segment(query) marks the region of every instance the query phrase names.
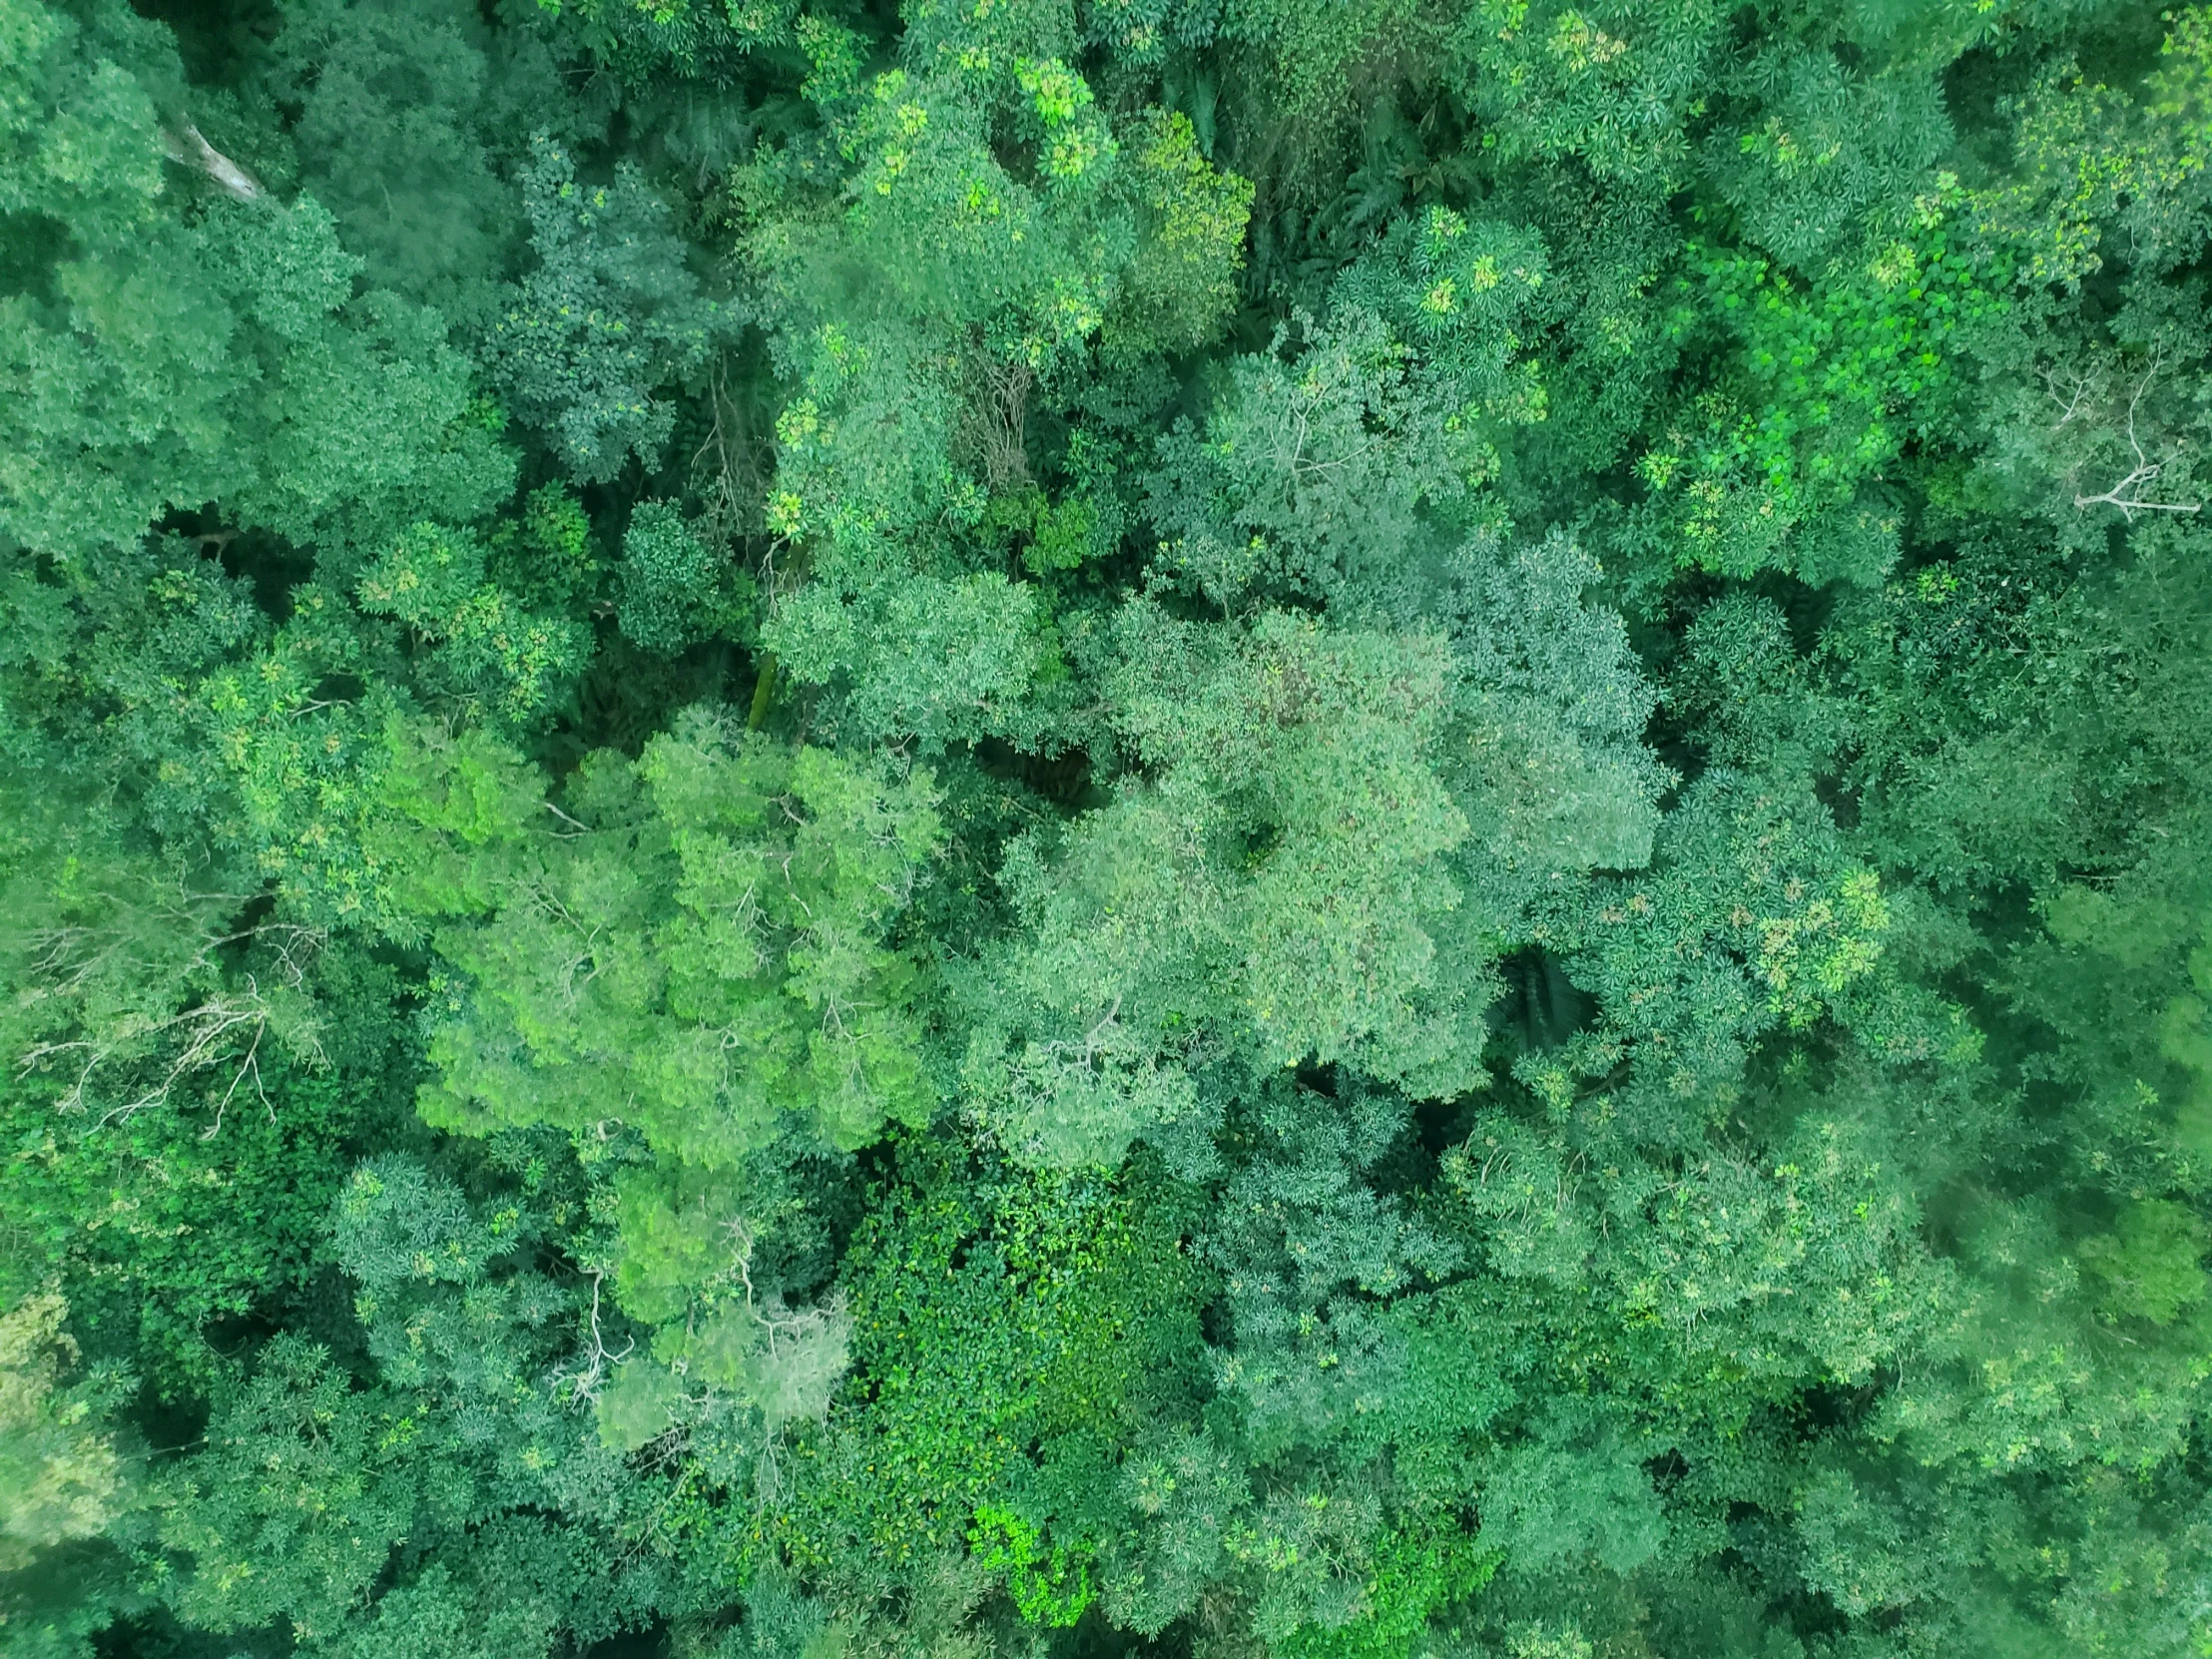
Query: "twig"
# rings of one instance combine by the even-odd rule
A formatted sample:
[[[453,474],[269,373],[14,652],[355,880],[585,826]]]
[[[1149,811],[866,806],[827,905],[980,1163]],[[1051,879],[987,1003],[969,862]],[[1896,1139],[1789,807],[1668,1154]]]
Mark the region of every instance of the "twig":
[[[2130,523],[2137,512],[2165,512],[2192,514],[2200,511],[2201,503],[2165,503],[2130,497],[2127,492],[2156,479],[2163,470],[2162,463],[2151,463],[2137,438],[2135,423],[2137,406],[2160,366],[2159,358],[2154,357],[2130,399],[2127,418],[2127,439],[2136,459],[2135,468],[2107,491],[2096,495],[2076,495],[2074,503],[2077,510],[2098,504],[2110,505],[2118,509]]]
[[[605,1349],[599,1321],[603,1271],[592,1273],[592,1299],[588,1319],[589,1348],[586,1367],[567,1381],[572,1403],[579,1403],[596,1395],[608,1366],[622,1364],[635,1349],[635,1338],[629,1339],[621,1354],[611,1354]]]

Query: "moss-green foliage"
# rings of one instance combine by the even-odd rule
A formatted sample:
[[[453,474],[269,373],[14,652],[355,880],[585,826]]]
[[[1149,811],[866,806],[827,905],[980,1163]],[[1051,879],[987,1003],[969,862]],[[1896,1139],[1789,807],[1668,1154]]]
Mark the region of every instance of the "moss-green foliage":
[[[76,1326],[108,1353],[135,1351],[147,1381],[166,1394],[207,1384],[217,1367],[206,1330],[212,1321],[299,1295],[315,1267],[327,1212],[362,1135],[404,1103],[378,1100],[362,1078],[314,1073],[276,1058],[246,1067],[235,1056],[148,1109],[111,1124],[59,1122],[50,1101],[10,1116],[10,1160],[0,1188],[6,1194],[13,1270],[57,1272],[68,1287]]]
[[[364,611],[400,621],[420,645],[429,647],[421,686],[427,695],[491,723],[528,723],[578,674],[588,649],[582,628],[569,618],[532,616],[485,576],[485,551],[472,534],[422,522],[386,540],[380,556],[361,574],[357,594]]]
[[[578,1309],[575,1291],[530,1270],[526,1251],[548,1219],[544,1170],[525,1164],[517,1189],[487,1215],[472,1207],[449,1179],[403,1157],[384,1155],[358,1169],[333,1209],[333,1257],[357,1292],[353,1307],[381,1382],[359,1389],[326,1350],[287,1333],[266,1345],[250,1378],[233,1378],[216,1402],[205,1444],[159,1516],[159,1543],[176,1615],[204,1629],[240,1633],[281,1618],[298,1639],[351,1654],[498,1653],[546,1645],[560,1629],[598,1640],[638,1621],[643,1606],[609,1550],[624,1517],[619,1466],[543,1377]]]
[[[103,1533],[131,1524],[145,1494],[115,1440],[113,1415],[131,1381],[112,1366],[83,1371],[78,1347],[63,1329],[70,1305],[51,1289],[26,1294],[12,1286],[0,1294],[0,1427],[6,1433],[0,1462],[8,1496],[0,1502],[0,1628],[12,1651],[43,1655],[70,1654],[108,1623],[128,1594]]]
[[[168,32],[117,7],[93,7],[82,17],[25,0],[9,10],[11,168],[4,208],[34,261],[6,295],[8,372],[25,392],[10,403],[3,513],[12,540],[64,559],[129,545],[170,505],[189,510],[221,497],[253,521],[291,536],[368,537],[401,515],[481,512],[512,485],[511,463],[471,411],[472,362],[445,342],[442,320],[387,289],[353,290],[361,260],[340,248],[331,215],[309,196],[284,209],[265,195],[243,202],[164,160],[165,148],[193,151],[180,67]]]
[[[631,457],[656,468],[674,421],[674,410],[660,394],[670,381],[694,369],[731,322],[720,305],[704,298],[668,224],[669,211],[634,168],[622,168],[609,186],[578,182],[570,156],[542,131],[533,135],[529,160],[519,171],[531,224],[536,267],[504,300],[489,342],[514,410],[546,431],[570,474],[584,483],[611,479]]]
[[[622,632],[632,641],[656,654],[671,655],[698,641],[745,631],[742,596],[751,583],[741,582],[670,503],[649,501],[640,503],[625,534],[618,611]]]
[[[238,140],[255,166],[291,175],[336,217],[346,247],[362,258],[368,280],[438,307],[446,317],[480,329],[497,298],[496,285],[516,265],[526,227],[522,200],[509,171],[536,129],[568,135],[587,122],[544,43],[526,32],[490,29],[479,12],[447,0],[391,5],[319,0],[289,12],[266,55],[249,63],[239,91],[246,108],[273,106],[286,116],[280,135],[257,129],[244,110],[224,123],[219,138]]]
[[[1943,222],[1956,186],[1946,177],[1916,206],[1917,222],[1899,239],[1877,249],[1866,270],[1804,291],[1765,261],[1688,243],[1672,329],[1697,357],[1729,363],[1679,416],[1664,446],[1648,451],[1637,464],[1660,502],[1673,503],[1679,560],[1742,577],[1767,562],[1785,563],[1784,538],[1797,528],[1796,573],[1815,586],[1840,578],[1873,585],[1886,573],[1893,549],[1883,534],[1818,533],[1808,521],[1848,512],[1859,484],[1889,469],[1908,440],[1929,435],[1947,416],[1962,332],[2003,306],[2008,271],[1981,269],[2004,256],[1954,248]]]
[[[1152,1411],[1182,1405],[1197,1345],[1194,1272],[1155,1196],[1089,1177],[1003,1175],[974,1184],[924,1152],[911,1182],[889,1191],[848,1250],[843,1278],[852,1326],[852,1377],[829,1421],[795,1447],[793,1504],[768,1535],[793,1560],[862,1581],[960,1545],[981,1507],[1012,1484],[1049,1510],[1056,1462],[1131,1433]],[[1079,1509],[1057,1523],[1061,1546],[1084,1549]]]
[[[432,1058],[442,1074],[423,1099],[432,1120],[477,1132],[546,1122],[577,1130],[611,1119],[636,1126],[656,1148],[710,1167],[733,1163],[773,1135],[784,1112],[839,1148],[864,1144],[885,1119],[924,1119],[930,1096],[915,1055],[909,966],[877,941],[903,901],[936,834],[926,773],[892,783],[811,750],[792,752],[736,730],[728,715],[699,709],[634,764],[603,750],[588,759],[557,812],[515,770],[503,820],[459,817],[462,760],[437,746],[419,750],[398,811],[459,845],[423,869],[401,898],[441,921],[434,937],[456,976],[435,986]]]
[[[60,1296],[50,1293],[16,1297],[0,1321],[0,1420],[7,1428],[7,1500],[0,1526],[0,1571],[14,1572],[32,1563],[39,1550],[67,1540],[98,1536],[131,1502],[126,1471],[100,1418],[113,1404],[112,1380],[95,1377],[61,1383],[63,1369],[77,1358],[76,1346],[60,1329],[70,1309]]]
[[[1129,1647],[1195,1659],[1963,1659],[2212,1652],[2212,667],[2211,17],[2131,0],[294,0],[265,9],[0,0],[0,1648],[48,1659],[1076,1659]]]

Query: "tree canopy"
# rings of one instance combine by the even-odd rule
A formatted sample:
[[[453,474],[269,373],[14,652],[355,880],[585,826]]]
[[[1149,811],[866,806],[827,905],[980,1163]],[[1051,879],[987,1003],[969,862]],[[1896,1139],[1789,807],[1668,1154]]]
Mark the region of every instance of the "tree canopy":
[[[2212,1654],[2212,10],[2111,0],[0,0],[0,1651],[48,1659],[2013,1659]]]

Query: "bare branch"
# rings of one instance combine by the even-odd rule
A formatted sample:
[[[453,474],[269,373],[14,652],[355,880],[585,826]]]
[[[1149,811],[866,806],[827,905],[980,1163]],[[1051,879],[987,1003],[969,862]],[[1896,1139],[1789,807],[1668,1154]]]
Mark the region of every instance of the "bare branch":
[[[2060,403],[2062,413],[2052,427],[2051,431],[2061,430],[2081,412],[2084,402],[2098,387],[2098,378],[2092,375],[2078,375],[2074,377],[2070,395],[2061,398],[2053,373],[2044,376],[2047,389],[2054,402]]]
[[[570,827],[573,834],[591,833],[590,827],[575,818],[550,801],[541,802],[545,810]],[[556,834],[563,833],[557,830]]]
[[[2109,505],[2121,511],[2130,523],[2137,512],[2163,512],[2193,514],[2200,510],[2202,503],[2159,502],[2131,493],[2153,482],[2162,472],[2163,464],[2150,461],[2137,436],[2136,415],[2140,401],[2161,366],[2160,358],[2154,356],[2130,398],[2126,424],[2126,438],[2135,458],[2135,467],[2107,491],[2094,495],[2076,494],[2074,503],[2078,511],[2092,505]]]
[[[596,1271],[591,1274],[593,1288],[587,1331],[589,1345],[583,1357],[585,1363],[572,1374],[557,1377],[556,1381],[567,1386],[572,1403],[583,1403],[596,1397],[607,1369],[627,1360],[635,1348],[635,1339],[629,1339],[621,1353],[611,1353],[605,1348],[600,1327],[600,1312],[603,1272]]]
[[[164,148],[173,161],[201,170],[230,196],[242,202],[257,202],[268,200],[267,192],[253,176],[237,163],[214,148],[191,121],[187,120],[179,133],[163,132]]]

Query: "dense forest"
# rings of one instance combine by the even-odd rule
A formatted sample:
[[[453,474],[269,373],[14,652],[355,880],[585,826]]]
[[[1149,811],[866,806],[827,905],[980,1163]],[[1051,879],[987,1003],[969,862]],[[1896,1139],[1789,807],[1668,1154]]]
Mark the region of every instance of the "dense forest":
[[[0,0],[0,1651],[19,1659],[2122,1659],[2212,1654],[2212,7],[2094,0]]]

